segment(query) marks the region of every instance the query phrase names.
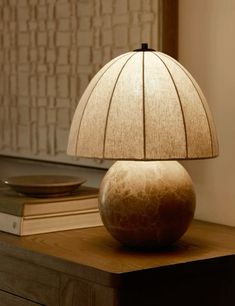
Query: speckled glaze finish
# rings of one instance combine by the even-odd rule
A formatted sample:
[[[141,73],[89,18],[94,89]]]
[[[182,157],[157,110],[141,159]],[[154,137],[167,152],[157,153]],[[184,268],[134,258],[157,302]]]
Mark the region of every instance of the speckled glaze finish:
[[[109,169],[100,186],[99,205],[102,219],[105,226],[112,236],[118,240],[123,244],[128,246],[142,248],[153,248],[166,246],[175,242],[185,233],[193,217],[195,208],[195,194],[192,182],[190,177],[186,171],[178,162],[174,161],[141,162],[139,161],[118,161]]]

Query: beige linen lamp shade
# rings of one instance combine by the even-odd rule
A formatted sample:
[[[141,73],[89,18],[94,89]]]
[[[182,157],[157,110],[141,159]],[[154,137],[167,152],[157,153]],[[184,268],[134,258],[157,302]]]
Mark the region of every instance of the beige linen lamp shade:
[[[69,140],[68,154],[91,158],[127,160],[156,160],[208,158],[218,156],[218,144],[213,122],[206,100],[198,85],[191,75],[174,59],[163,53],[151,51],[145,52],[128,52],[116,58],[103,67],[92,80],[81,99],[76,110],[72,124]]]
[[[193,216],[195,205],[195,196],[190,177],[179,163],[168,160],[210,158],[218,156],[218,142],[211,114],[205,98],[197,83],[190,74],[179,62],[167,55],[148,48],[147,44],[142,44],[142,48],[119,56],[108,63],[94,76],[84,93],[75,112],[70,131],[68,146],[68,154],[82,157],[104,159],[127,160],[122,162],[117,162],[109,170],[100,187],[100,211],[104,224],[113,236],[123,243],[131,246],[144,247],[164,246],[175,241],[185,232]],[[167,181],[164,186],[161,181]]]

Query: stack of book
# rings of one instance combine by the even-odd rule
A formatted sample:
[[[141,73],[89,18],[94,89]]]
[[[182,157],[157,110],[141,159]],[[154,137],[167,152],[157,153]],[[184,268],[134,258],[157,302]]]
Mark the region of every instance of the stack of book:
[[[81,186],[77,192],[66,197],[48,198],[35,198],[22,195],[8,188],[0,188],[0,230],[20,236],[36,234],[57,231],[67,230],[90,227],[101,226],[102,224],[98,208],[98,189],[89,187]]]

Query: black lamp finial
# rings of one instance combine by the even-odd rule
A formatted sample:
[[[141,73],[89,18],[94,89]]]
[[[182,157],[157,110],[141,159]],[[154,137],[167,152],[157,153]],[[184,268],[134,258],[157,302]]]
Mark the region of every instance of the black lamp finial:
[[[149,48],[148,47],[148,43],[141,43],[141,48],[133,50],[136,51],[156,51],[156,50]]]

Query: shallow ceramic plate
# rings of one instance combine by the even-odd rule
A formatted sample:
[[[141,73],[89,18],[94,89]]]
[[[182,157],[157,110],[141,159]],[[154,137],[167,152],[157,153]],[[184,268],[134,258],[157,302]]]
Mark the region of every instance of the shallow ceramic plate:
[[[69,194],[76,190],[79,186],[85,182],[85,179],[73,176],[55,175],[26,175],[22,176],[16,176],[10,177],[2,181],[16,191],[30,196],[39,197],[52,197],[68,195]]]

